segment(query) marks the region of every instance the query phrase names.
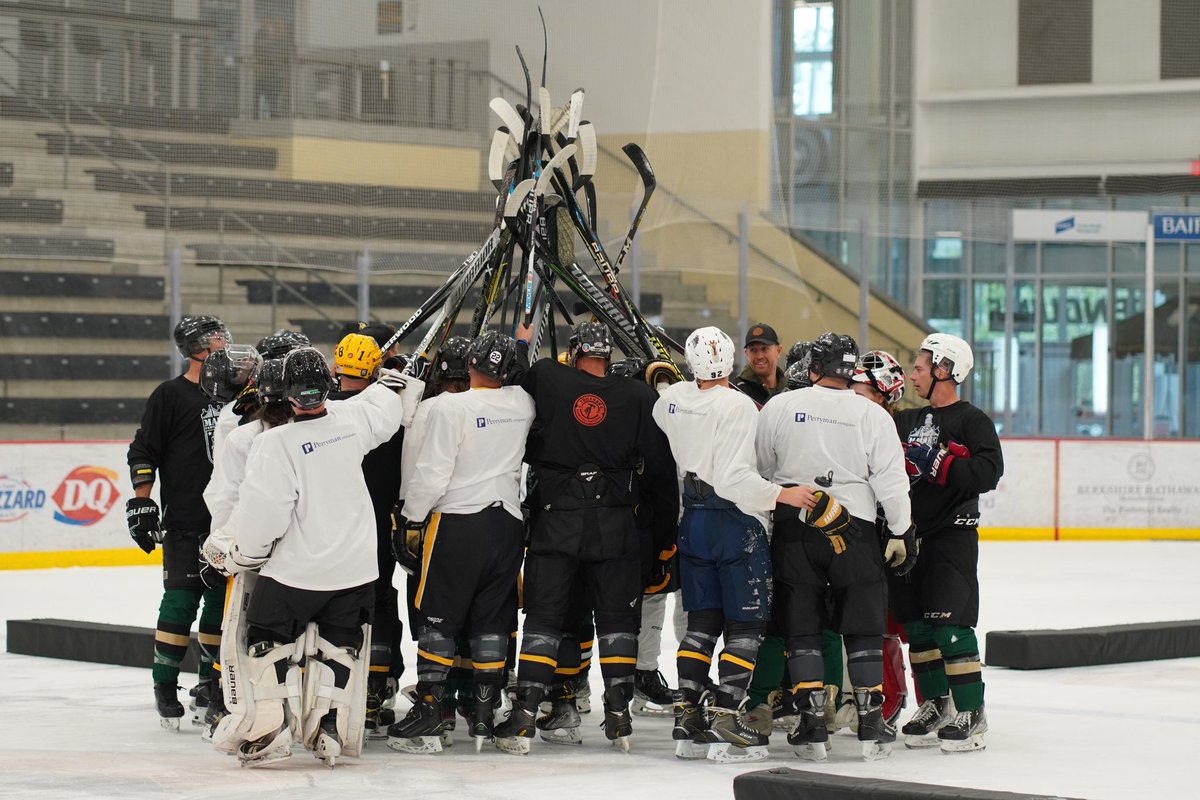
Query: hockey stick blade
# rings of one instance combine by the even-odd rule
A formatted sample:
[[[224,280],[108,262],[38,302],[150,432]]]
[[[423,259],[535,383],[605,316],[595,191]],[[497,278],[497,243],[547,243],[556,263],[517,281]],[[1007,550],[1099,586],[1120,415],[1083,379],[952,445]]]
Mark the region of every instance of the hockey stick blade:
[[[522,141],[525,134],[525,127],[520,114],[516,111],[508,101],[501,97],[495,97],[489,102],[489,107],[501,120],[503,125],[508,128],[511,135],[518,141]]]

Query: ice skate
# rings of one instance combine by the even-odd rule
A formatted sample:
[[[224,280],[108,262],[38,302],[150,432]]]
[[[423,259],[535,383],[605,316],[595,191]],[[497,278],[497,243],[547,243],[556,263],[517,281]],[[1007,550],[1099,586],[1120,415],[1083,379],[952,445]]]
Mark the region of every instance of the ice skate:
[[[316,741],[313,746],[313,752],[314,756],[325,763],[329,768],[333,768],[337,758],[342,754],[342,744],[337,732],[336,719],[336,712],[330,711],[322,719]]]
[[[202,741],[211,742],[221,719],[228,713],[225,705],[223,692],[218,680],[215,686],[215,691],[210,698],[203,722],[204,727],[201,734]]]
[[[917,710],[911,719],[901,729],[906,747],[913,749],[932,747],[939,745],[938,731],[955,715],[954,705],[950,694],[940,697],[926,699]]]
[[[665,716],[672,713],[673,705],[672,691],[667,685],[660,671],[636,670],[634,681],[634,695],[631,705],[631,714],[641,716]]]
[[[445,727],[442,705],[444,686],[438,685],[422,687],[418,698],[405,718],[391,725],[387,731],[387,746],[395,751],[413,754],[431,754],[441,752],[443,748],[442,738]]]
[[[799,708],[796,726],[788,736],[788,742],[793,748],[796,756],[804,760],[818,762],[828,760],[828,731],[825,724],[825,716],[827,695],[822,688],[809,691],[806,698],[803,694],[794,702]]]
[[[746,725],[740,710],[721,707],[714,707],[711,712],[711,720],[705,737],[709,744],[707,755],[708,760],[720,763],[739,763],[763,760],[767,758],[769,737],[755,731]]]
[[[551,711],[538,719],[536,723],[540,738],[544,741],[555,744],[572,745],[581,745],[583,741],[580,732],[581,718],[575,706],[575,697],[564,683],[555,686],[556,693],[551,696]]]
[[[394,690],[388,683],[393,680],[377,673],[371,673],[369,677],[366,698],[365,737],[370,740],[383,740],[387,738],[387,730],[395,721],[395,712],[386,704],[389,699],[394,703]]]
[[[862,755],[865,760],[880,760],[890,757],[892,744],[896,737],[896,729],[884,720],[882,712],[882,692],[856,689],[854,694],[855,706],[858,716],[858,738],[862,746]]]
[[[603,696],[604,714],[604,719],[601,724],[608,739],[612,742],[613,746],[625,752],[630,752],[630,739],[632,732],[632,721],[629,709],[629,701],[624,684],[614,684],[606,688]]]
[[[167,730],[178,732],[180,728],[180,721],[184,714],[184,708],[177,698],[178,686],[173,683],[155,683],[154,688],[154,694],[161,727]]]
[[[775,690],[769,696],[768,701],[772,712],[773,726],[776,730],[789,731],[794,729],[799,720],[798,713],[791,693],[783,690]]]
[[[826,696],[825,716],[825,720],[827,731],[830,735],[837,733],[845,725],[840,725],[837,716],[837,712],[839,708],[839,699],[841,695],[840,687],[833,685],[826,685],[824,688]]]
[[[494,733],[495,745],[501,751],[517,755],[529,754],[531,741],[537,729],[535,721],[539,698],[527,687],[519,687],[508,693],[511,704],[511,711],[509,717],[495,727]]]
[[[591,704],[590,700],[592,691],[586,675],[579,675],[567,681],[568,687],[574,694],[576,698],[576,709],[581,714],[586,714],[591,712]]]
[[[942,753],[969,752],[986,748],[985,735],[987,731],[986,713],[982,707],[968,711],[960,711],[939,730],[937,735]]]
[[[246,767],[258,767],[291,757],[292,732],[287,725],[283,725],[278,731],[271,733],[252,741],[243,742],[238,748],[237,757],[241,766]]]
[[[851,693],[844,693],[839,701],[835,706],[834,712],[835,728],[831,733],[841,730],[846,729],[853,733],[857,733],[859,720],[859,716]]]
[[[756,732],[769,737],[775,726],[772,709],[769,705],[764,703],[746,711],[744,717],[745,723],[748,727]]]
[[[191,699],[188,709],[191,715],[190,723],[197,728],[204,726],[208,709],[213,697],[220,694],[220,686],[215,678],[202,680],[189,693]]]
[[[472,689],[471,702],[467,704],[469,734],[474,742],[476,753],[481,752],[484,742],[494,740],[495,715],[501,693],[497,686],[476,683]]]
[[[675,693],[673,708],[674,716],[674,725],[672,737],[676,745],[676,757],[689,760],[706,758],[709,746],[705,734],[704,711],[697,701],[690,699],[682,689]]]

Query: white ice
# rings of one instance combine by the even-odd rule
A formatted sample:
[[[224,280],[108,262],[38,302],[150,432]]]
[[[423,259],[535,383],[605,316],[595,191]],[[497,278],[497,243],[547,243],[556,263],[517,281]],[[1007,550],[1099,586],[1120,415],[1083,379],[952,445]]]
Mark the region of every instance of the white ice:
[[[843,774],[1100,800],[1157,797],[1194,797],[1200,794],[1189,758],[1200,730],[1200,659],[1028,672],[987,668],[988,750],[954,756],[897,747],[889,760],[867,763],[859,759],[857,742],[844,732],[836,736],[830,762],[814,766],[795,759],[781,734],[774,737],[769,761],[734,766],[675,760],[667,720],[636,718],[633,753],[621,754],[609,746],[598,727],[599,710],[585,717],[585,745],[574,750],[536,742],[531,756],[516,757],[489,750],[477,756],[464,738],[440,756],[411,756],[393,753],[381,742],[368,742],[366,755],[328,770],[304,751],[272,767],[246,771],[202,742],[195,727],[174,735],[157,726],[147,670],[0,654],[0,798],[152,798],[220,800],[306,796],[334,797],[495,798],[729,798],[738,772],[774,767],[816,769]],[[983,597],[980,636],[993,629],[1050,628],[1200,618],[1200,542],[1088,543],[983,543],[979,560]],[[5,619],[53,617],[154,627],[159,593],[159,569],[146,567],[0,571],[0,608]],[[671,682],[675,665],[664,655],[662,670]],[[593,670],[593,685],[598,699],[599,675]]]

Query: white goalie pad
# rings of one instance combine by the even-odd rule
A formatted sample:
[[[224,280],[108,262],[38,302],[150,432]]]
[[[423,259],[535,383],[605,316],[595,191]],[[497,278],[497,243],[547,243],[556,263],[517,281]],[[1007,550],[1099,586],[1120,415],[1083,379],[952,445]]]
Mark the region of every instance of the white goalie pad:
[[[319,732],[321,720],[331,710],[336,711],[337,729],[342,754],[356,758],[361,754],[365,736],[366,694],[370,659],[371,625],[362,625],[363,644],[356,654],[343,647],[336,647],[320,636],[319,627],[311,622],[306,631],[305,644],[306,664],[303,688],[303,740],[307,749],[314,749]],[[345,688],[337,688],[334,669],[331,664],[339,665],[349,673],[349,680]]]

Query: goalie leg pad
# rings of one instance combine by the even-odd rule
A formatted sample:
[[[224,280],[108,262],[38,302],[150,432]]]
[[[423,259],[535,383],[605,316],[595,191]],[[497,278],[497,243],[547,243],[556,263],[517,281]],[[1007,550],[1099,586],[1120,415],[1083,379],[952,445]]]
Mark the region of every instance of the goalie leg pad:
[[[333,713],[340,752],[333,754],[357,757],[361,754],[365,732],[366,692],[370,660],[362,656],[370,648],[370,625],[362,625],[362,646],[338,646],[323,638],[315,622],[308,625],[307,665],[304,678],[303,705],[303,739],[305,746],[321,758],[330,751],[331,744],[322,740],[322,722],[327,714]]]
[[[248,679],[254,707],[253,716],[238,715],[237,721],[223,722],[213,742],[219,738],[224,749],[232,745],[244,764],[253,765],[288,756],[298,728],[297,708],[299,696],[300,682],[296,643],[260,642],[251,646],[241,675]]]

